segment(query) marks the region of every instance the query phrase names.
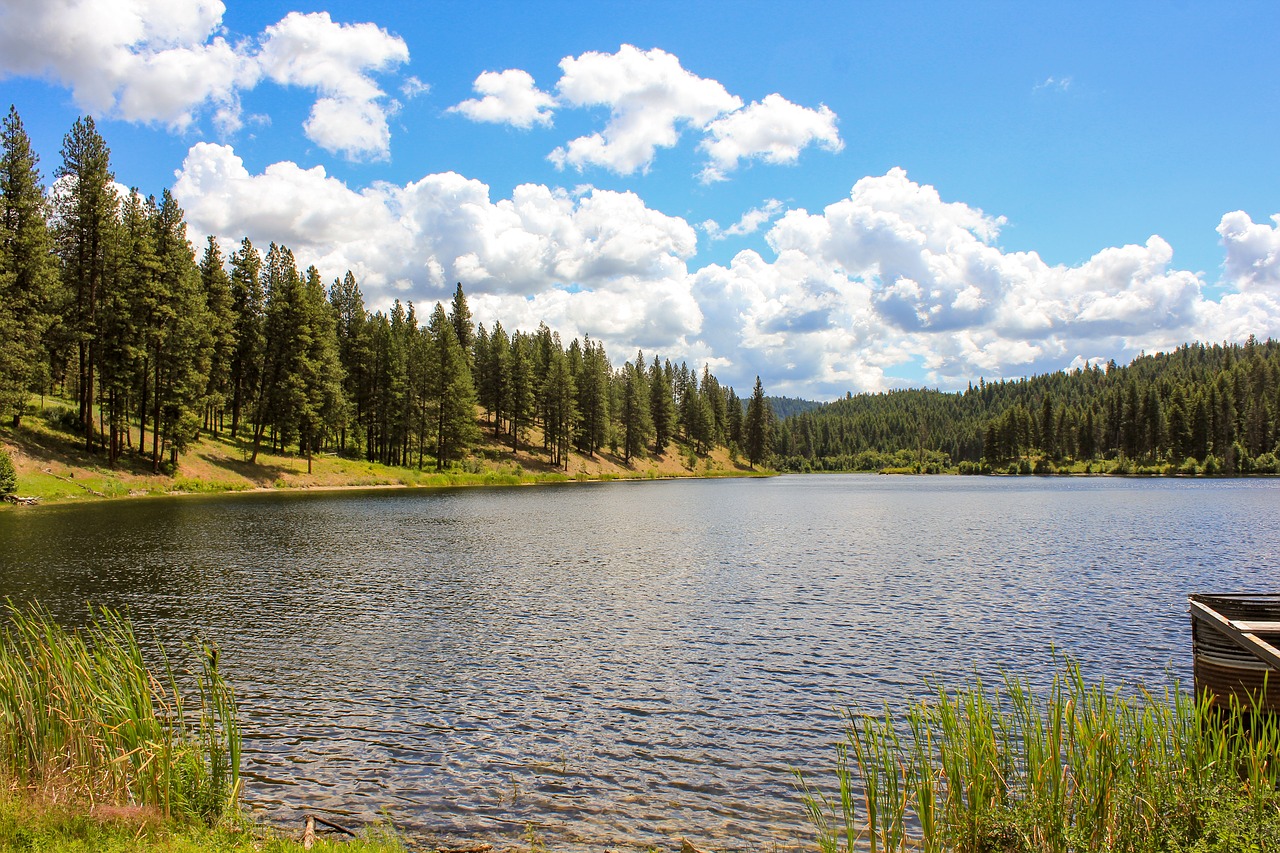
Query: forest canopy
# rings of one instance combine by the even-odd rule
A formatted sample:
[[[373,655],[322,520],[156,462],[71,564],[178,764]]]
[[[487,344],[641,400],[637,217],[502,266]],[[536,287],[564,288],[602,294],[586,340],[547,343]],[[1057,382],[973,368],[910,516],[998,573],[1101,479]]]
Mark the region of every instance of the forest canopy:
[[[639,353],[615,368],[600,343],[587,337],[566,342],[544,324],[530,331],[474,323],[460,282],[447,308],[439,301],[422,314],[412,301],[370,311],[351,271],[328,282],[315,266],[302,270],[288,247],[271,242],[264,250],[246,238],[228,252],[210,235],[198,256],[188,241],[184,213],[167,189],[158,197],[118,191],[107,145],[90,117],[80,118],[66,135],[50,192],[16,108],[4,121],[0,173],[0,414],[18,427],[35,394],[53,393],[76,401],[72,424],[88,452],[102,454],[113,467],[125,452],[149,459],[154,471],[173,470],[182,454],[203,432],[250,441],[252,463],[264,446],[306,455],[329,450],[391,465],[443,468],[465,457],[480,441],[482,427],[514,451],[539,438],[553,465],[567,467],[571,449],[592,457],[606,447],[627,462],[641,452],[665,453],[673,440],[703,454],[720,445],[760,463],[768,450],[768,414],[759,380],[753,409],[708,371]]]

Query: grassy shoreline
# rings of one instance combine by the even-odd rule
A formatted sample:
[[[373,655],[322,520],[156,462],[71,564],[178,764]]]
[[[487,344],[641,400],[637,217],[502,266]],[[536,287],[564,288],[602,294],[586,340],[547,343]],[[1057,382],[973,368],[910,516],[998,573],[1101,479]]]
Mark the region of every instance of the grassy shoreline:
[[[24,419],[20,427],[0,426],[0,448],[9,451],[18,473],[17,497],[33,497],[42,505],[107,499],[246,492],[309,491],[384,488],[439,488],[465,486],[505,486],[654,479],[770,476],[775,472],[752,469],[721,447],[706,455],[693,454],[689,448],[673,443],[661,455],[648,452],[629,461],[607,451],[588,456],[572,451],[567,467],[552,466],[536,430],[516,454],[506,445],[489,442],[477,446],[471,456],[439,473],[431,468],[389,466],[335,453],[316,454],[310,462],[304,457],[261,448],[256,462],[250,462],[252,443],[243,437],[233,439],[226,435],[205,435],[183,454],[175,471],[155,473],[149,460],[127,451],[111,469],[102,455],[85,453],[81,438],[61,428],[57,415],[62,403],[53,399]]]
[[[845,740],[836,747],[837,795],[814,794],[801,779],[804,803],[816,831],[820,853],[930,853],[1082,853],[1086,851],[1145,853],[1272,853],[1280,849],[1280,720],[1255,701],[1215,703],[1174,686],[1157,695],[1144,690],[1124,691],[1084,680],[1077,664],[1064,658],[1050,688],[1039,692],[1009,673],[992,689],[976,679],[955,691],[939,686],[931,699],[913,704],[903,712],[846,713]]]

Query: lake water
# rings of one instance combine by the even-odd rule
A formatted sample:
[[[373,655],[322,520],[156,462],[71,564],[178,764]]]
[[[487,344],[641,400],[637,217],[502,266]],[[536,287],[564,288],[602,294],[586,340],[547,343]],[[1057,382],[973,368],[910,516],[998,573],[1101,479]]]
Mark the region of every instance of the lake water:
[[[219,643],[245,719],[248,798],[267,815],[293,821],[296,807],[322,810],[356,824],[386,811],[399,825],[434,837],[518,839],[531,823],[554,850],[677,844],[681,835],[718,850],[810,843],[791,769],[826,773],[841,733],[837,707],[902,707],[927,691],[926,676],[953,683],[1008,668],[1044,684],[1054,671],[1054,648],[1077,658],[1088,676],[1163,688],[1174,677],[1189,682],[1188,592],[1276,590],[1280,585],[1280,481],[813,476],[768,479],[577,484],[552,487],[250,495],[109,502],[0,513],[0,596],[39,600],[68,625],[84,621],[87,602],[125,609],[142,629],[174,643],[198,633]]]

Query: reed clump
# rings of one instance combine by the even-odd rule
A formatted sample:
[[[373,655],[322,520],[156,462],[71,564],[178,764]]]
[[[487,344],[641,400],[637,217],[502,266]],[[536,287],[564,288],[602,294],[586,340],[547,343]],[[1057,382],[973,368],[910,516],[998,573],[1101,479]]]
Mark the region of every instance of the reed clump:
[[[879,714],[846,713],[846,738],[836,751],[837,796],[814,792],[801,778],[802,796],[823,853],[859,850],[976,853],[1064,853],[1080,851],[1260,851],[1280,851],[1280,724],[1256,705],[1220,707],[1175,688],[1157,696],[1145,691],[1129,694],[1084,681],[1077,664],[1067,660],[1045,693],[1036,694],[1027,683],[1007,674],[992,691],[975,679],[955,693],[942,688],[897,718],[886,708]]]
[[[43,608],[8,606],[8,623],[0,637],[0,775],[10,788],[20,788],[47,800],[90,805],[125,805],[155,808],[166,818],[192,819],[211,824],[234,812],[240,793],[241,734],[233,690],[218,672],[216,647],[208,644],[186,650],[199,664],[179,672],[162,646],[158,648],[158,666],[149,669],[129,620],[107,609],[94,610],[88,627],[68,633]]]

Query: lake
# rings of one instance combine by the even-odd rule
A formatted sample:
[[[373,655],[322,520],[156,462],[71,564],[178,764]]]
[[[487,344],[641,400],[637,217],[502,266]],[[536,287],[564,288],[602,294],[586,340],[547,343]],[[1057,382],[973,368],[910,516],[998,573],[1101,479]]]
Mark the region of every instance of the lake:
[[[531,823],[553,849],[676,845],[681,836],[720,850],[809,843],[812,837],[795,791],[793,767],[821,777],[833,763],[841,707],[900,707],[929,691],[925,678],[956,684],[975,674],[990,678],[1006,667],[1043,685],[1055,669],[1055,650],[1078,658],[1087,676],[1163,689],[1174,677],[1190,683],[1188,592],[1276,590],[1280,583],[1280,481],[811,475],[757,480],[694,480],[428,491],[396,490],[128,500],[0,513],[0,596],[41,601],[66,625],[83,623],[87,602],[125,609],[143,631],[173,644],[198,634],[217,641],[245,721],[248,797],[264,815],[293,822],[303,806],[355,824],[387,813],[399,826],[437,838],[518,839]]]

